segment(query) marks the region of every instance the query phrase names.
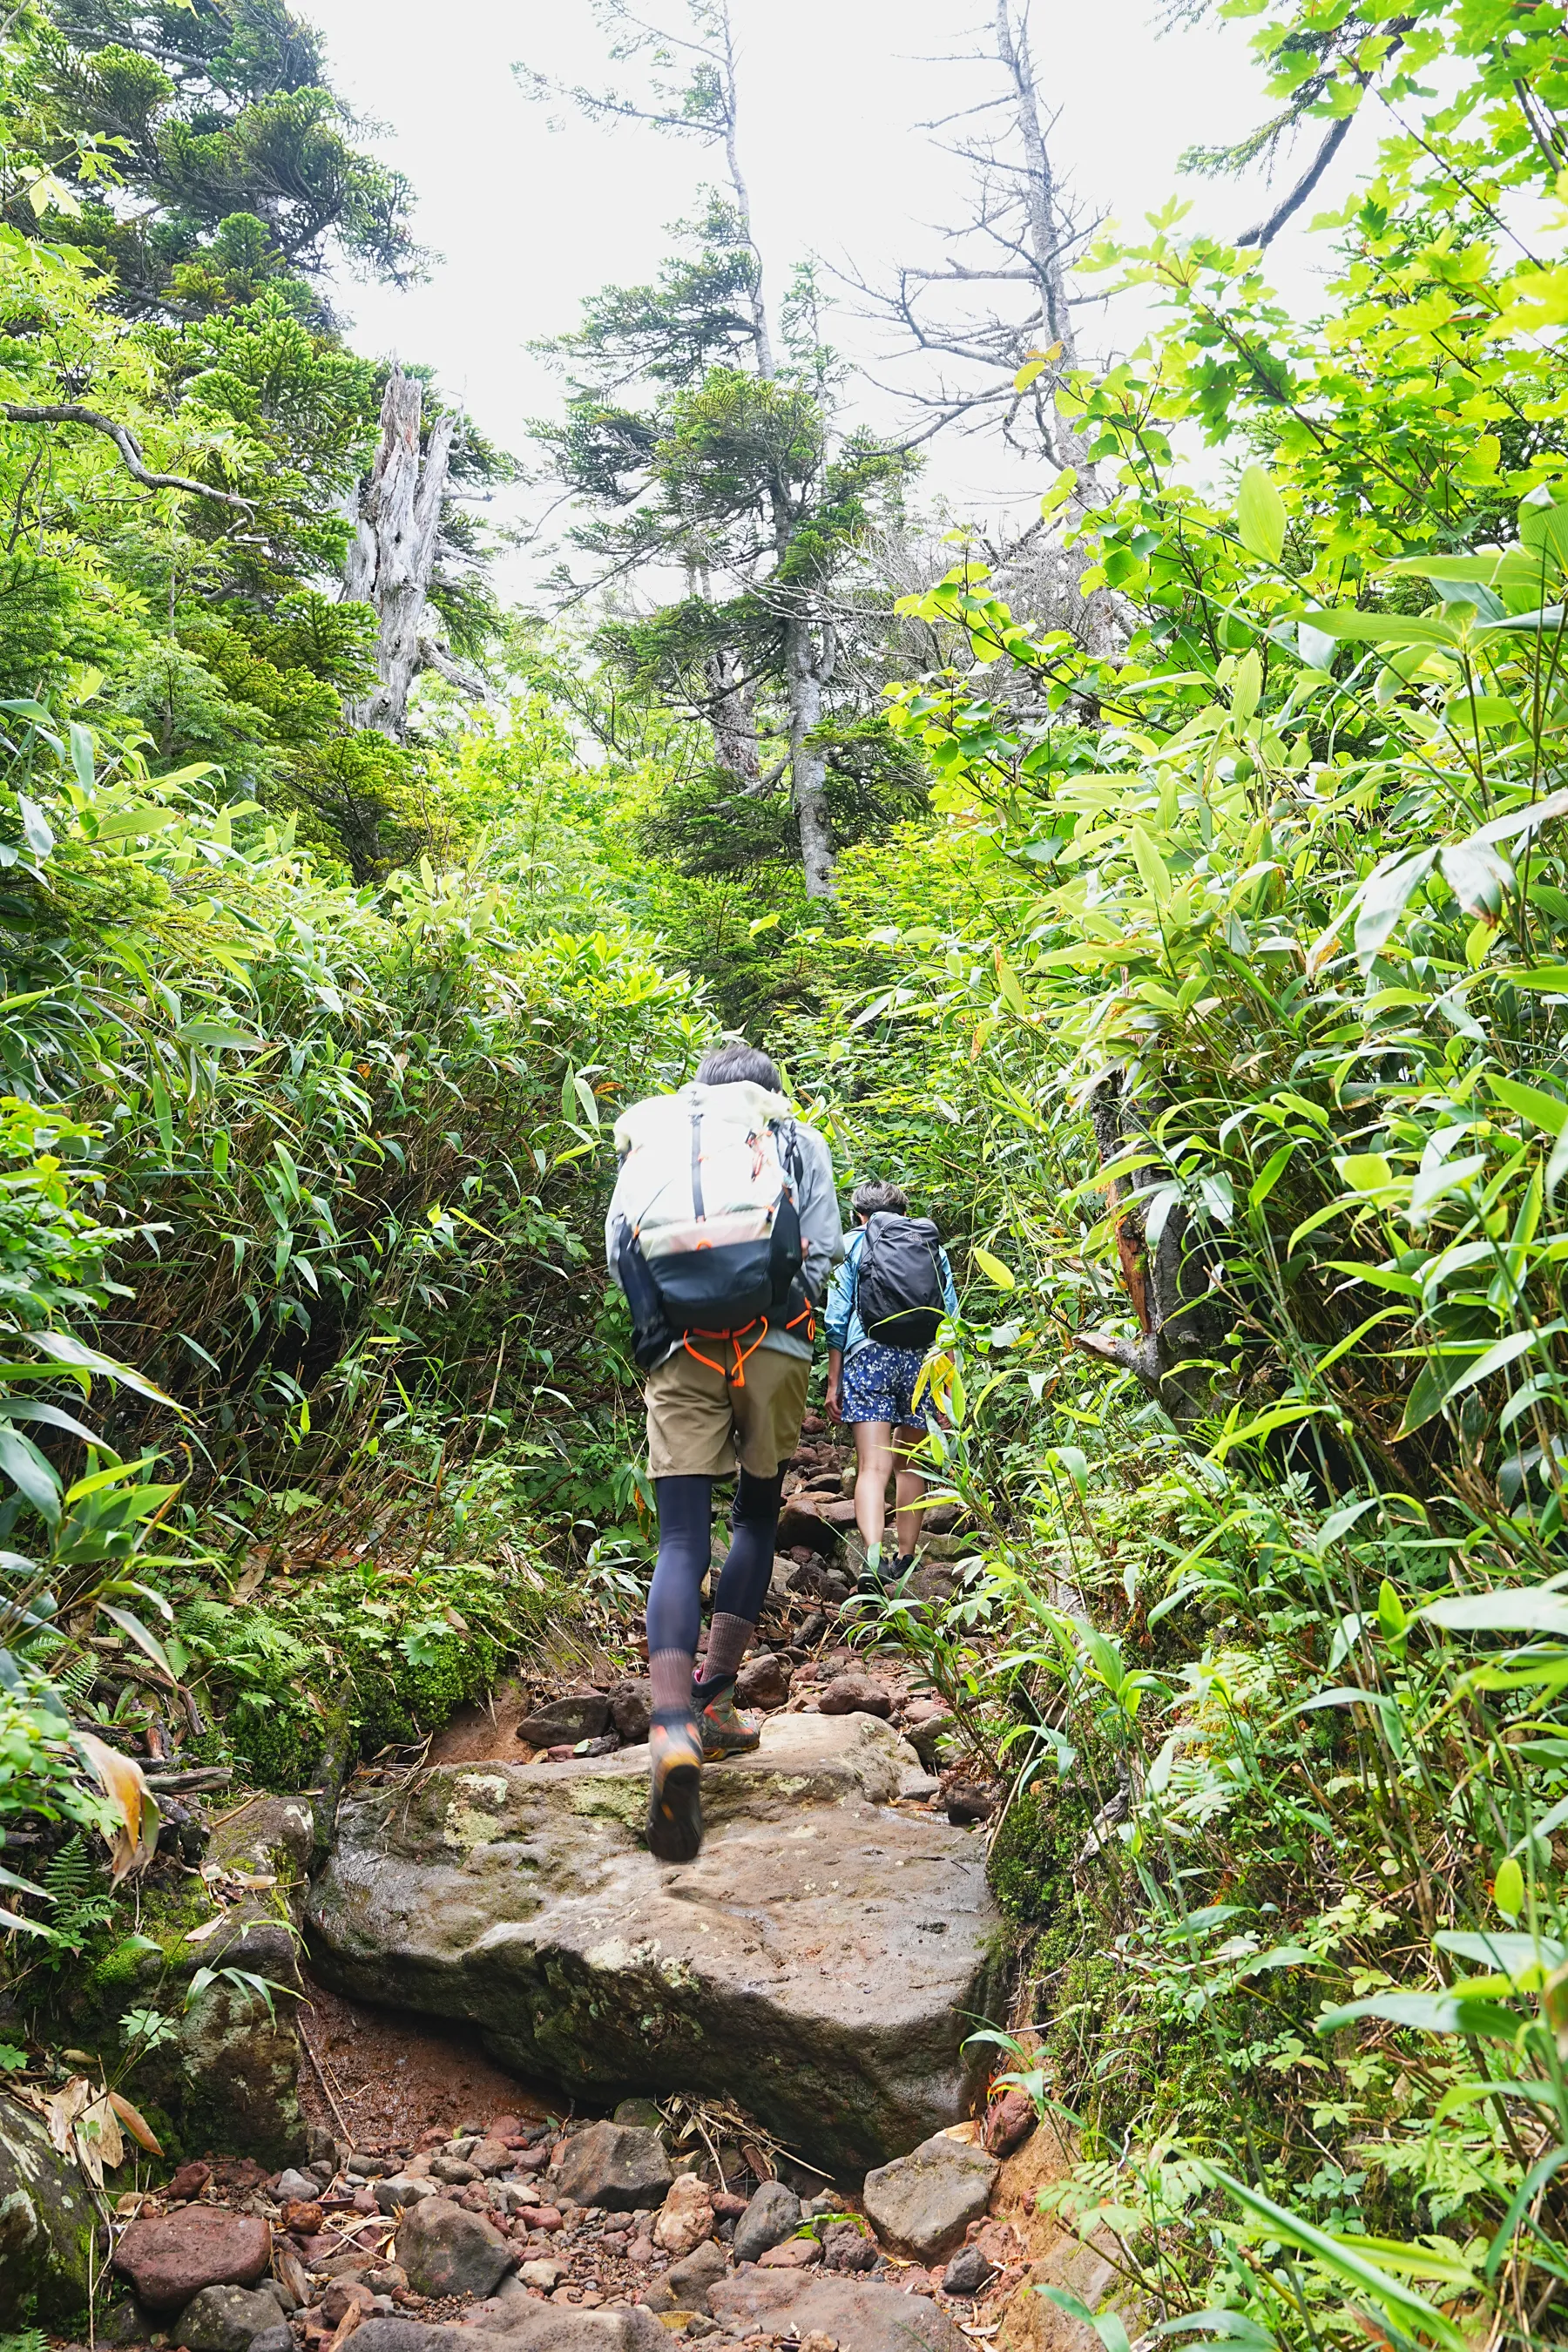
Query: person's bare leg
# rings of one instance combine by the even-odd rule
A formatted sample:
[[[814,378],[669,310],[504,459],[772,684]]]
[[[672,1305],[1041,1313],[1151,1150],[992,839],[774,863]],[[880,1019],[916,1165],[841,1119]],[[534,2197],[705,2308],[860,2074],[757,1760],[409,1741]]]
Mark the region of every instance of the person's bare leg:
[[[874,1575],[879,1570],[884,1537],[887,1489],[892,1471],[891,1428],[888,1423],[859,1423],[853,1424],[858,1461],[855,1499],[857,1525],[866,1549],[868,1569]]]
[[[916,1550],[920,1538],[922,1514],[920,1507],[928,1485],[924,1474],[911,1466],[910,1453],[922,1440],[924,1432],[905,1426],[893,1433],[896,1512],[895,1524],[898,1556],[908,1559]]]

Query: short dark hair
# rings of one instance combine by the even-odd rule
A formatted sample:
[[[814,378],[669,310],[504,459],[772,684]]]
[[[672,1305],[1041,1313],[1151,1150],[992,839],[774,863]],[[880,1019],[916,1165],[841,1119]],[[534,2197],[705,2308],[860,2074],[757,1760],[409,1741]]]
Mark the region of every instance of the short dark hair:
[[[741,1040],[728,1042],[709,1051],[700,1061],[696,1075],[699,1083],[712,1085],[750,1082],[779,1094],[784,1091],[783,1079],[775,1063],[764,1053]]]
[[[907,1213],[908,1201],[905,1192],[897,1184],[886,1180],[868,1179],[857,1185],[851,1200],[852,1212],[858,1217],[867,1217],[879,1213]]]

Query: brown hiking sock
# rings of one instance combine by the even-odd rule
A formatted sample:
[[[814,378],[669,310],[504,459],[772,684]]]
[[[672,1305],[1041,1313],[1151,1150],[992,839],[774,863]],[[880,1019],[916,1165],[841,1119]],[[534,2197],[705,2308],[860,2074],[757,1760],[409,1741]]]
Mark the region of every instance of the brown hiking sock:
[[[693,1709],[692,1686],[694,1661],[690,1654],[671,1648],[650,1654],[651,1713],[656,1716],[691,1716]]]
[[[700,1706],[732,1685],[737,1671],[755,1631],[754,1622],[719,1611],[712,1617],[701,1678],[695,1686],[696,1702]]]

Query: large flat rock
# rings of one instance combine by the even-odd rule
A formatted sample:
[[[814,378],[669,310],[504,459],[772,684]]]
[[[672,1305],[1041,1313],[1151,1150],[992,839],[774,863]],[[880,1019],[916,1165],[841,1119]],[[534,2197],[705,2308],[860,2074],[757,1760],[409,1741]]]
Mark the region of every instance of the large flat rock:
[[[969,2352],[968,2340],[949,2315],[930,2300],[887,2284],[808,2272],[770,2271],[748,2267],[710,2290],[713,2314],[739,2333],[760,2326],[772,2336],[803,2338],[815,2332],[833,2337],[842,2352]]]
[[[773,1717],[758,1751],[704,1771],[705,1845],[692,1864],[662,1866],[646,1852],[647,1748],[550,1765],[451,1765],[430,1769],[412,1787],[343,1804],[333,1849],[307,1918],[318,1971],[358,1998],[474,2022],[501,2063],[579,2093],[693,2091],[732,2095],[811,2159],[846,2176],[904,2152],[967,2111],[974,2078],[959,2045],[998,1996],[1001,1925],[985,1887],[982,1840],[931,1815],[892,1808],[900,1787],[921,1771],[915,1755],[889,1726],[863,1716]]]

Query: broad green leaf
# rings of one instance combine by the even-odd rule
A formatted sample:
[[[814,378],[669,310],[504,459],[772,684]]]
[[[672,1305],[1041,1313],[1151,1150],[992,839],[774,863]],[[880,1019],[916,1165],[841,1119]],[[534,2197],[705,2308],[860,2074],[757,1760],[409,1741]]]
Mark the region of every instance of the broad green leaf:
[[[1568,1641],[1568,1598],[1541,1589],[1497,1588],[1484,1592],[1446,1597],[1425,1605],[1415,1615],[1451,1633],[1475,1633],[1541,1634]]]
[[[79,721],[71,720],[68,730],[72,764],[79,782],[85,793],[91,793],[95,786],[96,749],[91,730]]]
[[[1027,1013],[1028,1004],[1016,973],[1006,959],[998,952],[996,961],[997,991],[1002,999],[1016,1014],[1024,1015]]]
[[[1221,2337],[1242,2347],[1244,2352],[1277,2352],[1277,2340],[1256,2321],[1244,2314],[1221,2307],[1205,2309],[1157,2323],[1150,2332],[1157,2337],[1185,2334],[1203,2334]]]
[[[56,836],[41,807],[26,793],[18,790],[16,793],[17,810],[21,818],[24,840],[40,860],[47,860],[55,846]]]
[[[154,1115],[165,1165],[172,1167],[174,1153],[172,1107],[167,1089],[161,1073],[154,1068],[151,1081],[151,1091]]]
[[[1372,614],[1351,608],[1306,611],[1295,616],[1299,622],[1332,639],[1400,646],[1436,646],[1450,650],[1458,644],[1457,630],[1444,618],[1429,614],[1416,615]]]
[[[1469,2352],[1466,2338],[1454,2322],[1359,2252],[1285,2209],[1257,2189],[1205,2160],[1199,2168],[1279,2238],[1313,2257],[1327,2270],[1373,2301],[1405,2330],[1434,2337],[1448,2352]]]
[[[1072,2290],[1041,2283],[1032,2289],[1098,2336],[1105,2352],[1131,2352],[1131,2343],[1124,2325],[1115,2313],[1108,2311],[1096,2315]]]
[[[1349,1190],[1370,1196],[1375,1196],[1388,1192],[1396,1182],[1393,1165],[1384,1154],[1348,1154],[1335,1161],[1338,1171]]]
[[[1537,1344],[1539,1333],[1531,1330],[1513,1334],[1495,1345],[1463,1369],[1447,1389],[1447,1399],[1451,1400],[1491,1377]]]
[[[9,1477],[28,1505],[51,1526],[58,1524],[61,1509],[60,1486],[48,1462],[29,1440],[6,1423],[0,1423],[0,1471]]]
[[[1375,2259],[1382,2266],[1399,2274],[1430,2279],[1462,2289],[1475,2290],[1479,2284],[1476,2273],[1461,2254],[1453,2250],[1424,2243],[1419,2240],[1401,2240],[1336,2231],[1336,2242],[1345,2248]]]
[[[1554,1137],[1562,1133],[1568,1119],[1568,1103],[1558,1097],[1514,1079],[1488,1074],[1485,1082],[1490,1091],[1510,1109],[1544,1132]]]
[[[177,1678],[162,1644],[135,1614],[100,1600],[98,1604],[100,1612],[117,1625],[168,1677],[171,1684],[177,1684]]]
[[[1005,1263],[989,1251],[976,1244],[971,1252],[974,1261],[995,1286],[1005,1291],[1016,1287],[1016,1277]]]
[[[98,820],[95,837],[100,843],[117,839],[152,835],[169,830],[182,822],[179,812],[149,805],[132,807],[106,814]]]
[[[1288,520],[1286,508],[1268,473],[1261,465],[1252,464],[1244,470],[1238,488],[1237,506],[1238,535],[1248,551],[1270,564],[1278,564],[1282,555]]]
[[[1568,787],[1541,798],[1534,798],[1481,826],[1471,838],[1476,842],[1493,843],[1516,840],[1568,813]]]
[[[1418,556],[1393,561],[1383,567],[1388,573],[1432,580],[1494,584],[1500,568],[1510,560],[1502,551],[1468,556]]]
[[[1411,897],[1431,874],[1438,853],[1429,849],[1413,853],[1400,853],[1384,861],[1357,893],[1354,948],[1364,968],[1368,968],[1394,931]]]
[[[1568,570],[1568,508],[1557,503],[1551,488],[1543,484],[1524,496],[1518,511],[1518,525],[1521,545],[1540,555],[1545,555],[1560,572]]]
[[[204,1045],[222,1049],[233,1049],[244,1052],[257,1052],[266,1045],[267,1040],[253,1032],[215,1021],[195,1020],[183,1024],[177,1034],[184,1042]]]
[[[1362,2018],[1373,2018],[1422,2032],[1513,2042],[1526,2021],[1521,2016],[1494,2002],[1456,1994],[1389,1993],[1369,1998],[1324,2012],[1316,2021],[1314,2032],[1323,2036]]]
[[[1131,843],[1134,862],[1141,878],[1159,906],[1163,907],[1169,903],[1173,894],[1172,877],[1166,864],[1153,840],[1142,825],[1135,823],[1131,829]]]
[[[1486,844],[1474,840],[1446,846],[1439,852],[1439,868],[1465,912],[1473,919],[1485,916],[1494,920],[1500,914],[1505,898],[1517,887],[1514,870],[1506,859]]]
[[[68,1330],[36,1330],[26,1334],[26,1343],[57,1360],[89,1372],[96,1372],[121,1382],[151,1400],[184,1411],[168,1394],[132,1368],[87,1346]]]
[[[1297,1148],[1295,1141],[1289,1141],[1277,1147],[1249,1188],[1247,1196],[1248,1207],[1255,1211],[1262,1207],[1279,1181]]]
[[[1257,650],[1253,648],[1236,666],[1231,690],[1233,721],[1238,729],[1247,729],[1256,712],[1262,689],[1262,664]]]

